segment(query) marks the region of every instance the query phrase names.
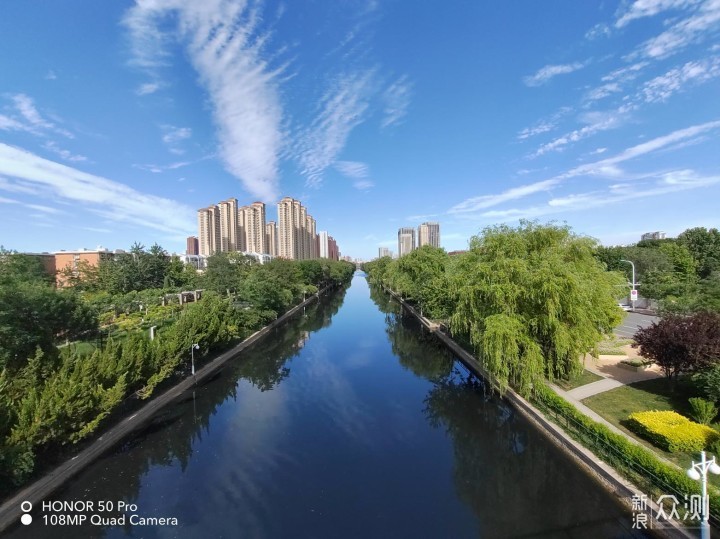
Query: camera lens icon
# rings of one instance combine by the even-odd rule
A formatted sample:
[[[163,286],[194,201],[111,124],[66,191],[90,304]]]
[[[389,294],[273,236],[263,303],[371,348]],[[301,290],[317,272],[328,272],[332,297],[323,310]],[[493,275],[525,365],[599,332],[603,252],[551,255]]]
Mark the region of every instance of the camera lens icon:
[[[24,513],[21,518],[21,523],[24,525],[29,525],[32,521],[32,517],[29,513],[32,509],[32,503],[29,501],[23,501],[20,505],[21,509]]]

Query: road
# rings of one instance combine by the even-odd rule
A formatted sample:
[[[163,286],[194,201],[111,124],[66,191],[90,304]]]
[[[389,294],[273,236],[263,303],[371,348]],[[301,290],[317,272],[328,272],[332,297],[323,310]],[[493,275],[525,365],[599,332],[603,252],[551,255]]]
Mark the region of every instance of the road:
[[[632,338],[639,327],[646,327],[660,320],[660,317],[630,312],[628,312],[627,315],[621,325],[614,329],[614,333],[619,336],[625,338]]]

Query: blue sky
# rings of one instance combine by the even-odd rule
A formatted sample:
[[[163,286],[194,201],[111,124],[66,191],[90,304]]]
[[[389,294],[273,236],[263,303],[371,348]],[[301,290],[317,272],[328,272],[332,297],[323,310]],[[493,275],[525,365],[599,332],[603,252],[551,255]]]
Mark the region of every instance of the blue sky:
[[[268,219],[276,218],[276,203],[283,195],[301,199],[322,229],[335,236],[343,254],[365,258],[376,257],[379,245],[396,250],[397,228],[439,220],[443,246],[449,250],[466,248],[468,238],[486,226],[525,218],[562,222],[607,244],[636,242],[643,231],[663,230],[672,236],[692,226],[720,227],[720,0],[676,0],[516,2],[377,0],[326,1],[150,0],[131,2],[4,0],[0,14],[0,245],[22,251],[49,251],[101,245],[113,249],[157,242],[170,251],[184,251],[185,237],[196,233],[196,209],[230,197],[268,203]]]

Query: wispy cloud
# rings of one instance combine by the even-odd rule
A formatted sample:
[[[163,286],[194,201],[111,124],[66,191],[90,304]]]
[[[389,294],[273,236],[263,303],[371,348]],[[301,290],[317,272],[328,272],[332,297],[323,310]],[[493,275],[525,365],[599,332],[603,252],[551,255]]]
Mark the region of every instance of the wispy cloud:
[[[552,151],[557,151],[562,149],[568,145],[591,136],[599,132],[617,128],[624,122],[628,109],[625,105],[617,110],[603,113],[598,112],[588,113],[582,116],[587,124],[581,128],[574,130],[559,137],[539,147],[530,157],[535,158]]]
[[[645,102],[649,103],[666,101],[669,97],[678,92],[684,90],[686,86],[704,83],[716,77],[720,76],[720,56],[703,60],[688,62],[681,66],[673,69],[660,76],[654,78],[643,85],[641,92]]]
[[[208,93],[219,140],[219,154],[227,170],[242,181],[245,188],[255,196],[266,201],[276,199],[278,192],[278,160],[284,142],[283,113],[279,92],[279,79],[285,68],[271,68],[272,57],[266,50],[271,36],[260,29],[261,20],[256,4],[226,0],[209,0],[201,2],[146,2],[136,5],[128,11],[124,21],[130,32],[133,45],[133,65],[145,70],[158,70],[169,63],[170,55],[166,47],[170,37],[181,42],[186,47],[190,60]]]
[[[587,64],[579,62],[575,62],[570,64],[552,65],[547,65],[540,69],[533,75],[525,77],[523,80],[526,85],[533,87],[543,85],[551,79],[556,76],[564,74],[568,74],[583,68]]]
[[[319,187],[322,182],[322,176],[325,170],[336,161],[337,157],[345,146],[348,137],[353,129],[365,120],[373,90],[374,78],[374,70],[351,72],[337,78],[321,99],[319,112],[310,125],[299,137],[299,146],[298,159],[301,166],[301,172],[306,178],[306,185],[310,187]]]
[[[563,107],[552,115],[539,121],[535,124],[522,130],[517,137],[520,141],[555,129],[563,118],[569,114],[573,109],[570,107]]]
[[[148,83],[144,83],[139,86],[135,91],[136,95],[142,96],[152,94],[156,92],[161,88],[161,84],[158,82],[150,82]]]
[[[602,23],[598,23],[585,33],[585,38],[589,40],[593,40],[610,35],[611,31],[607,24]]]
[[[405,75],[388,87],[382,95],[382,99],[384,103],[384,116],[380,125],[384,128],[400,123],[402,119],[406,114],[411,100],[412,85],[408,81]]]
[[[190,234],[194,229],[195,211],[173,200],[142,193],[120,183],[84,172],[43,158],[18,148],[0,143],[0,173],[10,178],[41,187],[54,202],[67,201],[82,204],[88,210],[100,214],[113,221],[125,222],[166,232],[180,234]]]
[[[342,174],[351,178],[364,178],[368,176],[368,167],[365,163],[353,161],[337,161],[335,164],[336,169]]]
[[[509,189],[501,193],[470,198],[450,208],[447,213],[474,219],[481,218],[498,218],[509,219],[528,218],[554,212],[560,207],[566,207],[574,203],[578,204],[589,197],[597,198],[597,193],[574,194],[567,197],[552,199],[551,203],[526,209],[495,210],[479,213],[478,211],[513,200],[518,200],[537,193],[551,190],[569,179],[587,176],[599,178],[613,179],[615,183],[608,188],[613,197],[609,201],[618,201],[620,196],[630,197],[641,196],[637,190],[629,184],[616,183],[619,181],[655,179],[655,186],[649,194],[661,194],[673,190],[700,187],[715,183],[716,176],[703,177],[691,171],[684,170],[665,173],[628,174],[618,167],[622,163],[677,146],[710,132],[720,130],[720,119],[684,128],[628,148],[613,156],[578,166],[552,178],[542,181]]]
[[[38,110],[33,99],[25,94],[21,93],[9,96],[13,104],[17,115],[14,117],[0,115],[0,129],[9,130],[18,130],[30,132],[37,135],[44,135],[50,132],[62,135],[73,140],[74,135],[67,130],[46,119]]]
[[[46,74],[44,78],[47,80],[55,80],[58,78],[56,74],[53,70],[49,70]]]
[[[470,198],[452,207],[448,212],[452,214],[467,213],[494,206],[508,201],[522,198],[540,192],[549,190],[560,183],[560,179],[551,179],[539,182],[509,189],[501,193],[493,195],[484,195]]]
[[[337,161],[334,165],[339,172],[345,176],[353,180],[353,186],[357,189],[362,190],[366,190],[374,186],[374,182],[368,179],[369,171],[367,164],[361,162],[351,161]]]
[[[67,161],[74,162],[83,162],[89,159],[85,156],[77,154],[73,154],[69,151],[65,149],[61,148],[53,141],[48,141],[42,146],[46,149],[59,156],[63,159]]]
[[[635,0],[621,12],[615,22],[614,27],[619,28],[624,27],[632,21],[638,19],[653,16],[665,11],[672,10],[684,9],[698,4],[702,0]]]
[[[692,44],[701,42],[710,37],[720,24],[720,0],[706,0],[702,2],[691,1],[686,2],[666,0],[668,3],[679,4],[684,4],[688,6],[698,4],[698,8],[688,17],[684,18],[672,25],[660,34],[646,41],[636,50],[628,55],[629,59],[639,58],[660,59],[665,58],[677,53]]]

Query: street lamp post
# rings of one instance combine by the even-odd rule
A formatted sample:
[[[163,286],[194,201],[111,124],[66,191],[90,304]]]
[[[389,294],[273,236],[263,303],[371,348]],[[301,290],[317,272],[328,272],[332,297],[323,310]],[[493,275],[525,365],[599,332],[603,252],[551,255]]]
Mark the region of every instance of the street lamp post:
[[[191,372],[193,376],[195,375],[194,354],[194,350],[199,349],[199,345],[196,343],[191,346]]]
[[[705,451],[701,451],[701,460],[697,464],[693,461],[691,466],[687,471],[687,475],[694,480],[701,480],[701,493],[702,497],[701,502],[701,539],[710,539],[709,512],[707,492],[707,474],[710,472],[717,475],[720,474],[720,467],[716,462],[715,456],[707,461]]]
[[[634,312],[635,308],[635,299],[633,299],[633,294],[636,290],[635,273],[635,266],[633,262],[628,260],[622,259],[619,261],[629,263],[632,267],[631,300],[632,309]]]

